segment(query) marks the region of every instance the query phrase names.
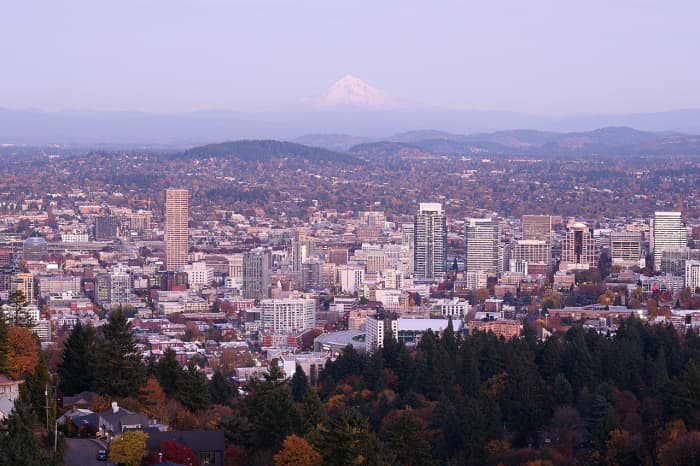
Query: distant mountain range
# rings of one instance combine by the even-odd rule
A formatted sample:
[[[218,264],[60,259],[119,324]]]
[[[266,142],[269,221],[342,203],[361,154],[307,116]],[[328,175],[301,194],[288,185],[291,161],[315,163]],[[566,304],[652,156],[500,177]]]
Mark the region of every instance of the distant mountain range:
[[[492,143],[512,148],[522,144],[538,147],[549,143],[576,146],[576,134],[608,127],[630,127],[645,132],[661,132],[668,137],[674,137],[669,132],[700,135],[700,109],[626,115],[598,115],[551,118],[504,112],[482,112],[424,108],[379,108],[345,105],[321,106],[303,107],[278,111],[254,113],[223,111],[205,111],[171,115],[136,112],[41,111],[0,109],[0,144],[46,145],[51,144],[90,146],[102,145],[185,148],[214,142],[244,139],[267,139],[290,140],[337,150],[346,150],[358,144],[389,139],[393,142],[421,143],[421,147],[438,150],[437,146],[430,145],[424,141],[450,141],[447,151],[461,151],[471,143]],[[373,91],[348,85],[338,100],[369,99],[379,98]],[[411,131],[422,128],[436,128],[441,131]],[[555,134],[566,133],[567,144]],[[520,131],[523,127],[534,131]]]
[[[432,130],[404,132],[382,139],[344,147],[343,142],[350,143],[353,139],[346,136],[330,135],[326,141],[318,134],[312,139],[316,145],[323,146],[325,142],[336,150],[345,150],[364,157],[405,156],[490,154],[499,155],[540,155],[544,156],[599,155],[661,155],[668,154],[687,155],[700,154],[700,136],[671,132],[647,132],[625,127],[608,127],[586,132],[572,132],[564,133],[529,130],[514,130],[464,135]]]
[[[361,163],[361,159],[379,159],[388,157],[415,158],[441,156],[528,156],[547,157],[570,156],[681,155],[700,155],[700,136],[665,132],[653,133],[622,127],[609,127],[588,132],[562,133],[520,130],[462,135],[429,130],[400,133],[384,139],[365,142],[346,147],[348,143],[357,142],[358,138],[345,135],[317,135],[300,138],[311,145],[273,140],[242,140],[196,147],[177,154],[176,157],[234,157],[246,162],[276,159],[287,159],[356,164]]]

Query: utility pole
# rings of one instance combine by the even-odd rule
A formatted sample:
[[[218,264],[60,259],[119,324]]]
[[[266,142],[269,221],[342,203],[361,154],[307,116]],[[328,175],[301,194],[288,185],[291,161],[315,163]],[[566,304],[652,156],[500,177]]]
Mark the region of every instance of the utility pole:
[[[49,411],[48,392],[48,383],[45,387],[45,400],[46,404],[45,408],[46,414],[46,424],[47,434],[48,436],[49,428]]]

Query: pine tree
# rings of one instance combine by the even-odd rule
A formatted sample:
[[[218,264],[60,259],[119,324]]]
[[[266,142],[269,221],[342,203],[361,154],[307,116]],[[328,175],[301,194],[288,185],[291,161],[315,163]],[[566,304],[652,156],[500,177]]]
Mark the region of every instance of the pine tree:
[[[177,384],[176,398],[184,405],[192,411],[197,411],[205,408],[209,403],[210,399],[206,376],[198,369],[194,359],[189,359],[186,369],[182,372],[182,376],[178,379]]]
[[[326,413],[322,403],[316,391],[314,390],[309,390],[304,397],[301,411],[301,415],[304,425],[304,431],[308,432],[310,431],[326,420]]]
[[[393,464],[399,464],[403,466],[426,466],[434,464],[431,455],[430,445],[425,438],[425,433],[421,431],[420,426],[409,412],[405,412],[390,421],[386,426],[382,434],[382,439],[386,445],[386,452],[391,459]]]
[[[369,430],[367,419],[354,409],[347,409],[337,418],[331,421],[329,426],[321,425],[309,436],[312,443],[321,453],[325,464],[333,465],[372,464],[372,460],[378,456],[380,446]]]
[[[221,371],[217,370],[214,374],[209,385],[211,402],[215,404],[226,405],[230,405],[234,394],[234,386],[226,380]]]
[[[4,318],[0,317],[0,374],[7,374],[9,371],[9,362],[8,357],[10,350],[8,338],[8,333],[7,326],[6,322]]]
[[[120,308],[110,314],[108,323],[102,327],[102,334],[97,346],[96,379],[96,387],[98,392],[106,395],[127,397],[135,395],[145,383],[145,367],[136,346],[130,325]]]
[[[73,395],[84,391],[91,390],[95,384],[95,357],[96,343],[95,332],[92,326],[83,326],[79,321],[64,344],[63,360],[59,369],[60,377],[59,388],[62,393],[66,395]]]
[[[34,417],[29,406],[20,398],[15,401],[14,409],[10,415],[3,423],[2,429],[0,429],[0,466],[12,466],[16,465],[29,466],[45,466],[47,460],[39,443],[33,432]]]
[[[174,395],[177,389],[177,384],[182,375],[182,368],[177,359],[176,352],[171,348],[167,348],[164,353],[163,356],[157,364],[156,369],[156,375],[165,393],[170,396]]]
[[[303,426],[299,411],[292,398],[290,391],[286,385],[273,379],[261,381],[254,381],[249,384],[250,391],[245,400],[245,407],[248,413],[248,420],[250,428],[249,446],[251,450],[265,449],[279,447],[287,436],[293,433],[301,433]]]
[[[292,376],[290,385],[291,385],[292,396],[296,402],[301,402],[307,393],[309,389],[308,377],[306,375],[303,369],[300,365],[296,365],[296,369],[294,375]]]
[[[42,354],[40,353],[38,362],[35,368],[34,373],[30,380],[28,381],[28,385],[32,407],[36,417],[39,420],[43,420],[46,414],[45,410],[46,410],[47,397],[46,393],[49,389],[48,385],[49,379],[47,364]]]

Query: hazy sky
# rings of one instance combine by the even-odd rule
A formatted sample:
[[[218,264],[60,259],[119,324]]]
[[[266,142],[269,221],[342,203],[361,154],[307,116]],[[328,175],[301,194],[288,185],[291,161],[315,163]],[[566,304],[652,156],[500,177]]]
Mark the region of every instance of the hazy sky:
[[[398,100],[415,104],[478,110],[504,110],[549,115],[589,112],[616,113],[700,107],[700,1],[616,0],[411,1],[197,0],[5,0],[0,7],[0,107],[53,109],[136,110],[166,112],[208,109],[262,110],[296,105],[306,97],[323,93],[333,82],[346,74],[354,74]]]

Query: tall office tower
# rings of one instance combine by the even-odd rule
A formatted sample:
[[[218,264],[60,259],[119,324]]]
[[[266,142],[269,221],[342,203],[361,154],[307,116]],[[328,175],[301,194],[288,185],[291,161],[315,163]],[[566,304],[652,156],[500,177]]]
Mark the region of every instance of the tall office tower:
[[[165,224],[166,262],[166,271],[176,271],[187,265],[188,253],[188,189],[183,189],[170,188],[166,190]]]
[[[654,269],[657,271],[661,270],[661,266],[662,252],[666,249],[677,247],[687,247],[687,231],[683,225],[681,219],[681,212],[668,212],[656,211],[654,215],[651,228],[651,248],[653,252],[654,264]]]
[[[536,240],[550,242],[552,229],[552,217],[549,215],[523,215],[522,220],[523,240]]]
[[[97,275],[95,279],[95,293],[97,300],[100,305],[108,308],[114,306],[128,303],[128,299],[132,284],[130,275],[122,270],[113,272]]]
[[[301,268],[301,286],[304,291],[318,291],[322,289],[322,268],[323,262],[315,256],[304,261]]]
[[[269,297],[271,282],[271,271],[272,263],[271,252],[269,249],[257,248],[243,254],[243,296],[247,299],[261,299]]]
[[[109,240],[118,236],[118,219],[116,216],[108,215],[100,216],[95,218],[94,233],[95,240]]]
[[[569,268],[580,268],[580,266],[593,267],[597,266],[595,240],[591,231],[585,223],[577,222],[570,226],[566,233],[566,237],[562,241],[562,263],[566,264],[565,266]]]
[[[661,253],[660,271],[666,274],[678,276],[683,276],[685,272],[685,262],[690,259],[690,249],[686,247],[672,247],[664,249]]]
[[[440,203],[420,203],[419,211],[414,220],[414,273],[419,278],[441,278],[446,274],[447,268],[446,256],[447,240],[446,216]]]
[[[308,241],[293,241],[291,248],[291,253],[292,271],[297,272],[301,272],[303,262],[307,260],[310,256],[312,252],[312,243]]]
[[[700,285],[700,261],[696,260],[689,260],[685,262],[685,286],[690,288],[694,292]]]
[[[405,223],[401,225],[402,237],[402,244],[409,246],[412,251],[414,247],[414,241],[415,225],[410,223]]]
[[[466,272],[472,272],[481,271],[493,273],[499,273],[501,268],[500,251],[500,225],[498,221],[494,221],[490,218],[471,218],[467,220],[466,231]]]
[[[615,231],[610,233],[610,253],[613,265],[617,265],[630,266],[639,265],[641,257],[641,245],[642,241],[641,232],[637,231]]]

